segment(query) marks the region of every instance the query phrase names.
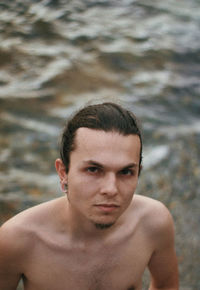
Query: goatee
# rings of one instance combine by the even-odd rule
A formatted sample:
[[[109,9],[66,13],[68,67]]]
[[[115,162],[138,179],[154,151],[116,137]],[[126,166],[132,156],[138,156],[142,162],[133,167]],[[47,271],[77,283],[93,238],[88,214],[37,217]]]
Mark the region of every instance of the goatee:
[[[95,227],[98,229],[99,229],[103,230],[111,227],[111,225],[112,227],[114,223],[106,224],[99,223],[95,223]]]

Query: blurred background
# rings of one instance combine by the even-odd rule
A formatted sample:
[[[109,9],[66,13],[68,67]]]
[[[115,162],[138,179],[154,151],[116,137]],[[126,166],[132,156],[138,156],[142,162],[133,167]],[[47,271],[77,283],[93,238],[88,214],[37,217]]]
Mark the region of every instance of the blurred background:
[[[58,144],[63,125],[72,112],[92,100],[111,100],[119,102],[134,112],[139,118],[142,124],[144,139],[144,165],[137,192],[160,200],[169,208],[174,218],[176,234],[176,248],[179,262],[181,290],[200,289],[199,269],[200,265],[200,117],[200,2],[196,0],[170,0],[166,1],[146,0],[47,0],[43,1],[31,0],[24,1],[18,0],[13,1],[1,0],[0,5],[0,224],[26,208],[61,195],[58,179],[54,167],[54,161],[58,156]]]

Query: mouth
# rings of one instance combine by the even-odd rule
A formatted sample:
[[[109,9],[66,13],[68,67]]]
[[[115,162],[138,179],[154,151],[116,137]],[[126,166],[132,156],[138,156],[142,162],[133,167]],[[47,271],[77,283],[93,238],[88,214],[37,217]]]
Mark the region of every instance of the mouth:
[[[116,211],[119,207],[119,205],[113,204],[97,204],[94,206],[100,210],[100,211],[109,213],[110,212]]]

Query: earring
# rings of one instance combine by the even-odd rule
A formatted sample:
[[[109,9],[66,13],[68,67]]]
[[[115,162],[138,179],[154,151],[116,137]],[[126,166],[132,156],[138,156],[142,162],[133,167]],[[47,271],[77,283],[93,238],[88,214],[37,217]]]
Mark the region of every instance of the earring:
[[[68,184],[66,183],[61,183],[61,187],[63,192],[66,194],[67,194],[68,190]]]

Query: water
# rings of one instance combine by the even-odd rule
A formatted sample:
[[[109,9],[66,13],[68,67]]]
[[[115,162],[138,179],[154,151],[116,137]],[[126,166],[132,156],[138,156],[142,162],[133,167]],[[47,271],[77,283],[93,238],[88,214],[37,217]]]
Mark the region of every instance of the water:
[[[134,111],[141,121],[144,134],[144,166],[138,192],[161,200],[169,207],[174,217],[177,234],[177,251],[180,263],[181,289],[200,289],[198,273],[200,257],[199,256],[199,184],[200,102],[199,62],[200,42],[200,12],[198,0],[182,1],[169,0],[165,2],[156,0],[142,1],[127,0],[71,1],[6,1],[0,0],[0,149],[0,195],[1,223],[16,213],[32,205],[60,195],[59,183],[54,168],[54,161],[58,154],[58,141],[63,124],[73,111],[91,100],[116,100]]]

